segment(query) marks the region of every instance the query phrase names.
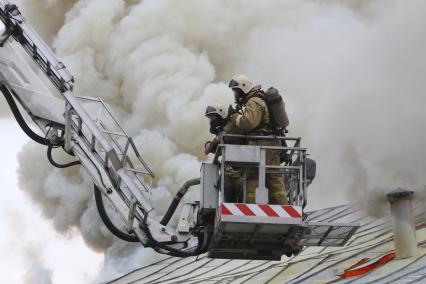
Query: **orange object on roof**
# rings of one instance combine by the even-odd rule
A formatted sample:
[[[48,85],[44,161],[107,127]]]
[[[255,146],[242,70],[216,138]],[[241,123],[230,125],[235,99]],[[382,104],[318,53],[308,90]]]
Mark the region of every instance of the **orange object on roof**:
[[[395,253],[396,252],[392,251],[378,257],[372,259],[366,258],[363,259],[359,261],[345,270],[342,274],[339,275],[340,278],[346,279],[350,278],[364,275],[394,259],[395,257]]]

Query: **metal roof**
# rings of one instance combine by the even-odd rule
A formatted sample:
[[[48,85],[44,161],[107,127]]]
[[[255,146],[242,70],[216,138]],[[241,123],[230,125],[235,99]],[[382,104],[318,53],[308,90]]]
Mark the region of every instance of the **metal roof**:
[[[426,279],[426,207],[424,203],[416,205],[415,214],[418,246],[418,256],[409,259],[393,260],[362,276],[342,280],[338,275],[362,259],[378,257],[393,250],[393,235],[390,217],[374,219],[365,215],[349,206],[338,206],[315,211],[310,213],[308,219],[312,221],[347,222],[356,222],[362,225],[345,247],[335,248],[309,247],[304,249],[302,253],[295,257],[288,258],[284,256],[282,261],[261,261],[209,259],[204,255],[199,257],[181,258],[170,257],[150,265],[140,268],[107,283],[113,284],[132,283],[237,283],[362,283],[424,283]]]

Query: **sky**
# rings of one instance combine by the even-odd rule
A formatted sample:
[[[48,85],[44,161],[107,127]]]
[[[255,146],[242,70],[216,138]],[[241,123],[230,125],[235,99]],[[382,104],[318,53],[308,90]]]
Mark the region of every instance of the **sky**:
[[[2,275],[2,283],[28,283],[37,284],[60,283],[68,284],[83,283],[90,283],[99,271],[103,262],[103,254],[95,252],[87,247],[83,241],[80,234],[76,232],[72,232],[67,235],[59,234],[54,230],[50,221],[42,217],[40,211],[17,186],[18,178],[16,173],[17,161],[16,157],[23,145],[29,141],[15,121],[10,119],[0,119],[0,128],[2,132],[0,144],[2,161],[3,161],[0,173],[0,179],[2,183],[2,192],[0,200],[0,249],[2,253],[0,257],[0,275]],[[0,97],[0,104],[5,104],[4,97]],[[48,161],[38,161],[43,164]]]

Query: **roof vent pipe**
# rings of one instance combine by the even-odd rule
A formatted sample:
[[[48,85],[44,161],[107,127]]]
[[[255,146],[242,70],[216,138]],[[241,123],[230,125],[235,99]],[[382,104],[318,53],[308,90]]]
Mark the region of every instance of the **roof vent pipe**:
[[[415,225],[412,202],[414,192],[402,188],[398,188],[386,195],[390,203],[392,217],[396,258],[399,259],[407,258],[415,256],[417,252],[417,245]]]

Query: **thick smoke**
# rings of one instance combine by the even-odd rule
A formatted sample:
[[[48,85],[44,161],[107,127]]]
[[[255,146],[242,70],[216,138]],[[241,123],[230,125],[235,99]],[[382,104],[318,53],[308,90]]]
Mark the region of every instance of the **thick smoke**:
[[[235,73],[246,73],[254,82],[276,86],[283,92],[291,121],[290,134],[301,137],[318,165],[317,179],[310,187],[309,202],[312,209],[350,201],[369,210],[383,201],[383,193],[400,185],[420,191],[425,183],[426,156],[422,146],[426,144],[426,113],[423,109],[426,102],[426,3],[420,0],[396,1],[331,1],[272,0],[268,1],[243,0],[237,1],[189,0],[185,2],[162,0],[128,1],[117,0],[43,1],[21,1],[28,17],[75,74],[76,90],[83,95],[101,97],[111,105],[127,130],[134,136],[139,148],[158,176],[152,198],[158,215],[164,212],[178,186],[188,179],[198,175],[204,140],[209,139],[207,123],[202,113],[209,102],[230,103],[232,98],[225,82]],[[94,208],[90,180],[77,170],[53,170],[45,161],[41,148],[30,143],[21,153],[19,170],[22,186],[41,207],[46,216],[53,219],[55,227],[63,233],[75,226],[79,227],[87,243],[96,249],[106,251],[105,272],[108,277],[140,266],[153,253],[113,239],[101,223]],[[32,166],[33,161],[40,161],[37,167]]]
[[[36,251],[29,250],[26,256],[30,263],[28,265],[28,270],[24,272],[23,279],[23,283],[28,284],[52,284],[52,271],[44,266],[42,260],[40,260],[39,256]]]
[[[63,26],[65,18],[65,13],[78,1],[72,0],[39,0],[35,1],[29,0],[16,0],[12,2],[14,2],[21,8],[25,16],[31,23],[33,25],[37,27],[37,31],[47,42],[51,43],[59,29]]]
[[[426,155],[422,148],[426,138],[422,130],[426,125],[426,115],[422,108],[425,102],[426,84],[424,78],[426,67],[426,14],[425,3],[420,1],[373,1],[368,4],[345,7],[338,5],[326,5],[321,8],[298,5],[291,13],[296,19],[285,26],[277,25],[257,30],[249,40],[248,48],[244,49],[247,60],[242,66],[242,70],[252,70],[252,76],[267,84],[274,84],[287,93],[286,99],[292,120],[291,131],[304,138],[305,144],[318,163],[318,179],[311,189],[309,202],[316,207],[331,205],[336,199],[348,199],[359,206],[367,208],[369,214],[383,213],[386,206],[385,193],[401,185],[417,191],[416,195],[423,200],[425,179],[423,174],[426,164]],[[330,199],[330,193],[336,198]]]

